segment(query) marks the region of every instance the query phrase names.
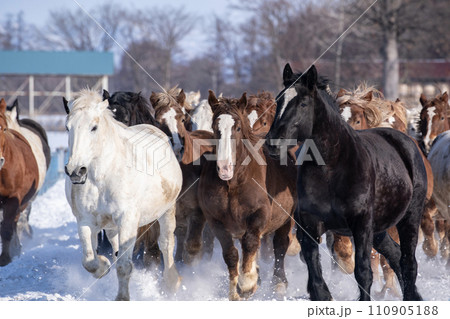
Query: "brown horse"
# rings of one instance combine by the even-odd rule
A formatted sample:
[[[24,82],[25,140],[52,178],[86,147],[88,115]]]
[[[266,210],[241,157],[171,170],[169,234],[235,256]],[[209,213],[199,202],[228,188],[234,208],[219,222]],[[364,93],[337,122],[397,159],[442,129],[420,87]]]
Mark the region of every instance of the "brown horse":
[[[267,156],[263,148],[249,150],[245,145],[258,143],[258,137],[252,133],[246,111],[247,101],[245,92],[240,99],[224,98],[218,100],[213,92],[209,91],[209,102],[214,113],[213,120],[214,137],[218,140],[217,160],[205,162],[199,184],[199,202],[208,223],[221,244],[223,257],[229,272],[229,300],[236,300],[249,297],[256,291],[259,276],[256,257],[260,244],[260,238],[274,232],[273,242],[275,257],[274,273],[272,282],[278,294],[283,294],[287,285],[287,281],[284,270],[284,258],[289,245],[289,234],[293,225],[293,216],[296,205],[296,186],[295,167],[291,162],[287,167],[281,165],[275,160]],[[234,245],[234,239],[240,239],[243,257],[240,264],[238,251]]]
[[[0,256],[0,266],[4,266],[10,263],[15,252],[14,245],[20,245],[17,236],[17,223],[21,212],[27,207],[28,203],[35,195],[39,181],[39,169],[30,145],[22,135],[16,131],[8,128],[5,113],[7,105],[3,98],[0,102],[0,207],[3,211],[3,219],[1,223],[0,233],[2,241],[2,252]]]
[[[384,100],[382,94],[374,88],[361,85],[353,92],[349,92],[343,89],[338,92],[337,99],[341,113],[346,120],[354,129],[359,130],[377,127],[390,127],[406,133],[406,109],[402,102],[398,99],[394,102]],[[433,176],[430,164],[425,155],[421,152],[423,161],[427,172],[427,191],[426,204],[421,224],[421,228],[424,234],[423,250],[430,257],[436,256],[437,251],[437,244],[434,237],[434,229],[433,217],[436,212],[436,208],[431,198],[433,190]],[[384,256],[380,256],[373,250],[372,259],[372,266],[375,280],[377,280],[379,262],[381,265],[386,283],[380,293],[383,297],[388,290],[399,296],[394,283],[394,272],[389,266]],[[399,244],[399,237],[396,228],[394,227],[388,230],[389,235]],[[349,259],[339,255],[339,250],[336,250],[338,256],[348,265],[350,264]],[[348,246],[352,245],[348,237],[341,240],[340,246],[343,242]],[[419,148],[417,141],[413,140]]]
[[[430,150],[432,144],[435,138],[441,133],[450,129],[450,107],[448,101],[448,92],[443,93],[429,100],[428,100],[424,94],[421,94],[420,101],[422,108],[418,125],[418,129],[420,134],[420,144],[424,149],[427,154]]]
[[[214,237],[208,227],[205,227],[205,219],[199,205],[197,194],[198,190],[198,182],[201,172],[204,159],[200,159],[200,164],[196,163],[204,152],[213,150],[211,144],[205,145],[199,148],[198,155],[194,149],[194,140],[202,139],[206,140],[214,138],[211,132],[199,130],[192,132],[188,131],[186,124],[186,114],[182,107],[185,103],[186,96],[183,90],[177,90],[173,89],[162,93],[152,93],[151,101],[155,110],[155,116],[157,121],[168,131],[170,131],[183,176],[183,184],[179,199],[176,204],[176,217],[177,223],[175,233],[177,240],[177,249],[175,257],[175,261],[182,261],[188,264],[192,263],[197,257],[201,257],[199,253],[202,252],[210,258],[212,254]],[[202,241],[202,232],[203,234],[203,244]]]
[[[263,135],[267,134],[274,119],[276,110],[276,102],[274,96],[269,92],[264,91],[254,95],[250,95],[248,99],[248,105],[246,109],[250,123],[252,129],[254,134],[259,135]]]

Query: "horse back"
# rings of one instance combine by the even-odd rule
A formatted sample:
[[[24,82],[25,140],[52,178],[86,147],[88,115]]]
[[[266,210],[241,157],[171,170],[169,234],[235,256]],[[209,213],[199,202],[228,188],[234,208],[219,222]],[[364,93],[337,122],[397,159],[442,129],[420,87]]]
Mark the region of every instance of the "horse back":
[[[37,122],[30,119],[20,119],[18,124],[22,127],[26,128],[34,133],[40,138],[42,145],[42,149],[46,159],[46,163],[47,169],[49,168],[51,157],[51,153],[50,148],[48,142],[48,138],[45,129],[38,123]]]

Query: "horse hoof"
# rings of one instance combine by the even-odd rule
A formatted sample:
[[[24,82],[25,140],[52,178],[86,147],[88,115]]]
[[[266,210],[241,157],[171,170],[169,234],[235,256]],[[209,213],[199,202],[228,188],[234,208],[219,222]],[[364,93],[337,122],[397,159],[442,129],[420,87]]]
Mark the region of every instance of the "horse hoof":
[[[118,295],[115,300],[116,301],[130,301],[130,297],[128,296],[120,296]]]
[[[229,300],[232,301],[241,301],[241,298],[238,293],[234,292],[236,293],[229,294]]]
[[[105,276],[109,273],[111,266],[110,262],[106,257],[102,255],[98,255],[99,263],[99,265],[97,269],[93,274],[94,277],[99,279]]]
[[[256,284],[252,287],[248,288],[244,291],[240,286],[238,283],[237,288],[237,292],[241,301],[242,299],[246,300],[252,297],[256,291],[258,287],[258,285]]]
[[[0,258],[0,267],[2,267],[8,265],[12,260],[10,256],[1,255]]]
[[[438,248],[437,243],[429,240],[425,240],[423,243],[422,247],[424,251],[425,254],[430,258],[431,258],[436,256],[438,252]]]
[[[179,275],[177,270],[176,270],[175,266],[172,266],[164,275],[164,280],[166,288],[167,291],[171,294],[175,294],[178,290],[181,285],[181,281],[182,279]]]
[[[274,290],[275,294],[277,300],[284,300],[285,297],[287,292],[287,283],[281,282],[274,286]]]

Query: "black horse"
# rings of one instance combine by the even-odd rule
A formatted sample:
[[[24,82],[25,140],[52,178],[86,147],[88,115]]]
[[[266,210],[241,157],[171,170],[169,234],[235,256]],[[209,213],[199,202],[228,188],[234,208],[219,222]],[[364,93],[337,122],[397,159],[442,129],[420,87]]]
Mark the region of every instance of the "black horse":
[[[279,148],[272,145],[269,139],[295,139],[302,143],[307,139],[312,139],[326,165],[319,165],[312,161],[305,161],[298,169],[298,205],[296,221],[299,225],[297,235],[302,247],[302,253],[307,264],[309,276],[307,289],[312,300],[331,300],[332,296],[323,278],[319,258],[318,243],[321,236],[327,228],[343,235],[353,236],[355,244],[355,276],[360,288],[360,300],[370,300],[370,291],[372,283],[372,272],[370,266],[371,245],[387,258],[398,277],[404,300],[422,300],[416,288],[417,265],[415,254],[418,237],[418,230],[423,211],[427,187],[425,168],[418,149],[409,137],[402,133],[393,129],[381,128],[359,131],[353,130],[341,117],[334,99],[319,86],[316,68],[312,66],[306,74],[294,74],[288,63],[283,72],[284,88],[277,97],[277,110],[275,119],[267,136],[267,145],[272,155],[279,156]],[[395,224],[402,242],[400,248],[384,231]]]

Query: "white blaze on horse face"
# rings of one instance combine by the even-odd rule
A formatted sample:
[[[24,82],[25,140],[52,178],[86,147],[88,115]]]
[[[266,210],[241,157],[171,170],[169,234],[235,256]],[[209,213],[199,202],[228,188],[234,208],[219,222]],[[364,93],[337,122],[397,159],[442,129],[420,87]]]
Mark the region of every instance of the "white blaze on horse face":
[[[279,115],[279,118],[280,120],[285,110],[290,101],[296,97],[297,96],[297,92],[295,88],[293,87],[291,87],[284,92],[284,102]]]
[[[424,139],[425,148],[429,151],[431,144],[430,136],[432,128],[432,122],[433,118],[435,115],[435,107],[430,107],[427,109],[428,119],[427,133]]]
[[[169,129],[172,135],[174,146],[173,144],[174,151],[178,159],[180,160],[182,145],[179,136],[176,117],[176,112],[173,108],[169,108],[171,109],[163,115],[162,118],[165,122]]]
[[[388,122],[391,126],[392,125],[395,123],[395,118],[392,116],[388,118]]]
[[[347,107],[344,107],[342,112],[341,115],[345,122],[348,122],[351,117],[352,117],[351,108],[350,106],[345,106]]]
[[[232,143],[231,139],[232,129],[235,123],[235,122],[231,115],[227,114],[223,114],[218,117],[218,126],[220,133],[220,137],[217,154],[217,164],[219,171],[219,177],[224,180],[230,180],[233,176],[233,164]]]
[[[258,118],[258,115],[256,110],[253,110],[249,115],[248,113],[248,118],[250,122],[250,127],[253,128],[253,127],[256,122]]]

